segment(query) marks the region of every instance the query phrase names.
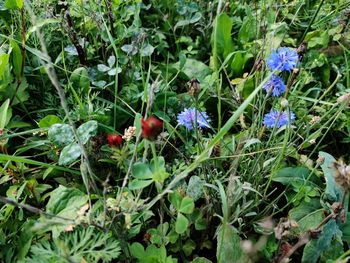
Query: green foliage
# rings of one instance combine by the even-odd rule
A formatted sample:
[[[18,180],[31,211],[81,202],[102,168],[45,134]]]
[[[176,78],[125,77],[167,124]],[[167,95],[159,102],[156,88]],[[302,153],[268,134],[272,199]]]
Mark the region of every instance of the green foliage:
[[[229,262],[271,262],[281,258],[305,233],[315,233],[305,247],[298,248],[289,260],[309,262],[345,259],[350,239],[347,187],[338,187],[339,180],[347,180],[349,169],[350,116],[348,112],[350,77],[350,39],[348,1],[215,1],[181,0],[147,1],[138,0],[84,1],[42,1],[5,0],[0,6],[0,262],[7,262]],[[271,70],[270,54],[279,47],[288,47],[298,52],[298,63],[289,71]],[[199,123],[192,129],[184,128],[177,115],[190,107],[208,114],[208,128]],[[295,113],[295,120],[284,120],[289,124],[270,129],[265,116],[272,109],[278,110],[281,119],[287,111]],[[151,141],[144,138],[148,128],[143,120],[153,115],[163,121],[159,136]],[[287,87],[281,97],[274,97],[268,86],[272,74],[278,75]],[[195,123],[195,116],[188,116],[188,121]]]
[[[61,234],[52,244],[45,239],[31,247],[30,256],[20,262],[58,262],[62,263],[71,262],[99,262],[102,260],[105,262],[110,262],[114,259],[118,258],[121,249],[118,241],[110,237],[109,234],[97,231],[94,227],[90,227],[86,228],[80,228],[73,231],[75,232]]]

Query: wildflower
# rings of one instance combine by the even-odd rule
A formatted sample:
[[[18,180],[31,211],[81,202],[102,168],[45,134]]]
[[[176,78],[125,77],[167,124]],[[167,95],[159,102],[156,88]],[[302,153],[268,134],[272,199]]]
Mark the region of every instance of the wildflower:
[[[273,74],[269,80],[266,83],[263,88],[267,91],[265,92],[271,92],[273,96],[277,97],[281,95],[285,92],[286,88],[286,86],[283,81],[282,78],[274,74]]]
[[[267,64],[270,69],[272,70],[289,71],[289,72],[296,66],[298,59],[298,54],[295,49],[293,49],[286,47],[281,47],[273,51],[270,55],[267,60]]]
[[[286,111],[279,112],[279,111],[272,109],[271,111],[264,116],[263,124],[267,126],[265,127],[271,128],[275,127],[278,128],[282,126],[286,125],[289,123],[289,119]],[[290,112],[290,120],[292,123],[295,119],[295,114],[292,112]]]
[[[116,147],[118,148],[122,146],[123,141],[121,136],[117,134],[108,134],[107,139],[108,143],[111,148]]]
[[[133,136],[135,136],[136,128],[135,126],[129,126],[128,129],[125,129],[124,133],[125,134],[121,137],[127,141],[130,141]]]
[[[156,117],[152,116],[145,120],[144,118],[141,119],[142,133],[142,137],[146,139],[152,140],[156,139],[159,134],[161,133],[163,126],[163,121],[162,121]]]
[[[197,127],[202,128],[208,128],[209,126],[209,118],[206,112],[199,112],[197,109],[193,108],[186,109],[182,112],[178,114],[177,119],[178,124],[185,126],[188,130],[192,130],[195,126],[195,117],[197,113]]]

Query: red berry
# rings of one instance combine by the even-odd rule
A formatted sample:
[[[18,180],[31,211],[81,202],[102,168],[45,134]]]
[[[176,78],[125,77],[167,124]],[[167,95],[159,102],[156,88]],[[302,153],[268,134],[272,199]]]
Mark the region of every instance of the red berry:
[[[145,120],[144,118],[141,119],[142,133],[142,137],[146,139],[153,140],[161,133],[163,126],[163,121],[153,116],[152,116]]]
[[[112,147],[116,147],[118,148],[122,146],[123,140],[121,136],[117,134],[108,134],[107,138],[109,146]]]

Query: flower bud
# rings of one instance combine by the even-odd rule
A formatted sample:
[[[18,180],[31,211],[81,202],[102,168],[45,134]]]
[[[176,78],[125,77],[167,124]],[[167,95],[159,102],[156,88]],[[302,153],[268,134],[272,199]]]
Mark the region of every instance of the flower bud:
[[[281,104],[282,108],[284,108],[288,107],[289,104],[287,99],[283,98],[281,100]]]
[[[142,133],[142,137],[149,140],[153,140],[157,138],[157,136],[161,133],[163,126],[163,121],[157,118],[157,117],[152,116],[145,120],[144,118],[141,119]]]

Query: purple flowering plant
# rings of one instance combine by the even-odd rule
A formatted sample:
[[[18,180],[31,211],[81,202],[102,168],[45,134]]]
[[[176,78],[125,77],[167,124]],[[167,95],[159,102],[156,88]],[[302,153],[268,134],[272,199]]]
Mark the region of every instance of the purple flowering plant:
[[[273,96],[278,97],[282,95],[285,91],[286,90],[286,86],[283,81],[282,78],[277,75],[273,74],[269,80],[266,83],[263,88],[269,93],[270,91]]]
[[[278,110],[272,109],[271,110],[271,111],[264,116],[263,123],[268,128],[274,128],[276,125],[276,128],[279,128],[285,125],[289,124],[289,120],[291,124],[292,123],[295,121],[295,114],[292,112],[291,111],[288,117],[288,111],[283,111],[279,112]]]
[[[184,126],[189,130],[191,130],[196,127],[195,126],[196,112],[197,114],[197,127],[202,128],[207,128],[211,125],[209,125],[210,120],[206,112],[201,112],[194,108],[185,108],[182,112],[178,114],[177,119],[178,124]]]
[[[272,51],[272,52],[269,57],[268,56],[267,63],[268,67],[272,70],[289,71],[289,72],[295,68],[297,64],[298,60],[298,54],[296,50],[288,47],[281,47],[276,50]]]

